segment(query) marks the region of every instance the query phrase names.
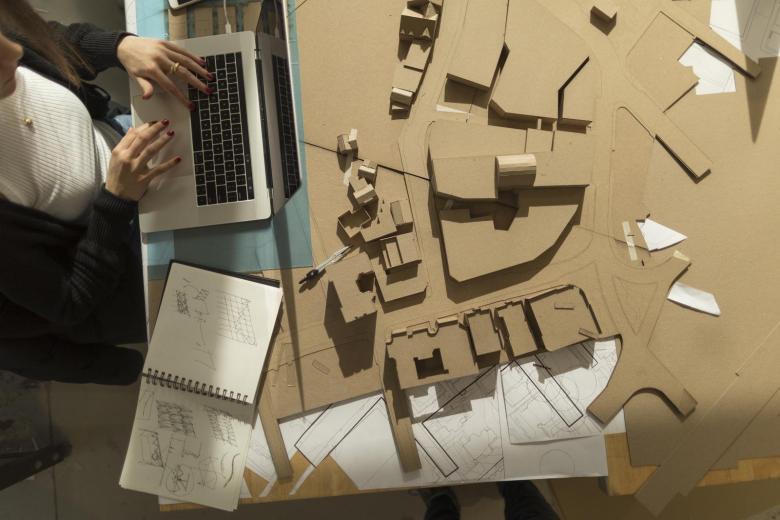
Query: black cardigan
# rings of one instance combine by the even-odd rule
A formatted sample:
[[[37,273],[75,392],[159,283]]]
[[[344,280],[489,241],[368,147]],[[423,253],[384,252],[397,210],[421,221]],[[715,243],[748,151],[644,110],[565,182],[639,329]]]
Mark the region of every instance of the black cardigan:
[[[39,211],[0,200],[0,335],[0,339],[12,339],[54,336],[75,342],[106,343],[138,342],[146,340],[142,274],[139,256],[133,252],[132,241],[137,241],[137,204],[115,197],[103,188],[96,198],[86,227],[64,222]],[[119,64],[116,54],[117,44],[126,33],[106,32],[88,24],[75,24],[68,27],[51,23],[55,35],[71,43],[94,71],[78,70],[84,80],[94,79],[95,73]],[[22,64],[68,87],[82,100],[94,119],[105,115],[108,99],[86,83],[79,87],[69,84],[50,63],[27,47],[23,39],[15,38],[24,48]]]

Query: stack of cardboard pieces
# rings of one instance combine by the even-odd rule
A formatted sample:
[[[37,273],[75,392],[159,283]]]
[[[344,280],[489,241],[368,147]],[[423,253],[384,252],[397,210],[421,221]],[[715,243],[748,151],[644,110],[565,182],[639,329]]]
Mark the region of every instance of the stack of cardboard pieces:
[[[585,341],[619,337],[622,351],[609,383],[587,410],[605,424],[625,407],[631,455],[636,465],[660,465],[637,497],[657,513],[678,493],[686,494],[711,467],[733,467],[740,458],[780,455],[780,435],[769,439],[780,404],[776,369],[780,356],[775,313],[749,313],[736,302],[754,297],[770,310],[780,303],[760,282],[778,274],[771,255],[732,231],[731,218],[769,234],[780,221],[762,186],[777,183],[771,165],[780,160],[776,144],[780,105],[766,95],[777,79],[760,73],[760,67],[690,14],[670,3],[644,5],[623,17],[609,0],[577,13],[536,0],[409,1],[398,17],[400,49],[394,31],[381,45],[387,57],[397,51],[400,61],[387,60],[385,76],[394,76],[390,112],[360,135],[391,134],[400,151],[400,163],[375,144],[361,144],[360,154],[378,161],[357,159],[357,141],[337,128],[318,147],[355,155],[349,176],[343,183],[334,159],[325,152],[312,153],[312,215],[322,258],[341,246],[352,245],[353,252],[326,271],[324,292],[308,291],[287,295],[286,308],[325,309],[284,323],[274,346],[264,391],[271,414],[277,419],[382,390],[401,464],[407,472],[420,467],[405,390],[466,376],[530,353],[566,349]],[[677,60],[694,41],[699,41],[740,74],[738,97],[696,96],[692,89],[698,79]],[[666,301],[679,277],[714,290],[724,311],[720,318],[702,314]],[[679,248],[651,252],[637,223],[651,215],[674,220],[689,239]],[[326,6],[308,2],[299,12],[301,31],[333,9],[342,9],[353,27],[372,26],[371,9],[358,12],[346,0]],[[375,59],[348,45],[351,34],[318,45],[333,45],[333,56],[356,62]],[[468,94],[460,112],[437,110],[442,90],[454,84]],[[342,89],[351,79],[302,74],[325,89]],[[721,202],[737,196],[751,211],[739,216]],[[367,107],[343,102],[344,118],[358,120]],[[749,196],[736,195],[729,174],[739,170]],[[323,51],[312,42],[301,49],[301,62]],[[384,82],[370,100],[379,106],[387,102]],[[402,125],[394,126],[393,110],[409,113]],[[714,352],[708,372],[695,368]],[[746,258],[761,268],[738,269]],[[263,423],[271,445],[273,424]],[[721,276],[725,265],[734,276]]]

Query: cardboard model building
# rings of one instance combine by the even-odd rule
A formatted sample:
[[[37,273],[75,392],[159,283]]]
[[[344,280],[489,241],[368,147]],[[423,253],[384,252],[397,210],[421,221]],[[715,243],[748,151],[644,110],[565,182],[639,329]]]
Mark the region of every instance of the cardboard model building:
[[[563,349],[583,341],[618,337],[621,355],[608,384],[588,409],[592,416],[605,423],[624,408],[632,463],[661,465],[639,497],[651,510],[660,511],[677,492],[685,493],[712,467],[733,467],[740,459],[780,455],[780,436],[770,436],[779,407],[776,369],[780,346],[776,336],[780,295],[765,282],[778,277],[776,242],[746,236],[772,237],[780,223],[772,194],[778,190],[780,108],[780,75],[760,74],[776,57],[757,63],[708,28],[697,0],[683,6],[661,1],[618,3],[599,1],[578,9],[566,3],[519,0],[381,2],[356,8],[353,1],[307,2],[297,11],[311,211],[315,257],[320,261],[348,243],[355,250],[307,290],[286,289],[281,329],[272,348],[261,400],[265,418],[280,418],[382,390],[401,463],[408,472],[420,466],[405,389],[463,376],[535,351]],[[678,60],[695,41],[733,71],[736,91],[726,95],[696,95],[697,75]],[[679,278],[716,293],[724,313],[719,317],[707,316],[667,301],[669,291]],[[688,239],[674,248],[650,252],[636,222],[651,216],[685,233]],[[270,444],[279,441],[277,421],[262,421]],[[349,179],[336,153],[354,159]],[[345,128],[359,128],[360,146],[351,141]],[[727,423],[724,411],[740,410]]]

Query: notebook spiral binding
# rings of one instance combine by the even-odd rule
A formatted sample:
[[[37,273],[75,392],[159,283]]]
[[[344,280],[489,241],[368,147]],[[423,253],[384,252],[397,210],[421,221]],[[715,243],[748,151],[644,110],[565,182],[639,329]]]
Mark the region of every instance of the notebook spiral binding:
[[[236,393],[227,389],[213,386],[176,375],[148,368],[145,377],[147,383],[166,387],[221,399],[247,404],[249,395]]]

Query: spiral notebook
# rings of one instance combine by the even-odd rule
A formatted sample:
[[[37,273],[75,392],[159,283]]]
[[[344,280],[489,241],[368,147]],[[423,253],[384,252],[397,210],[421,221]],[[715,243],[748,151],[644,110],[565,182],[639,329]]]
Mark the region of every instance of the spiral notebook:
[[[122,487],[231,511],[237,506],[252,426],[257,388],[281,304],[282,292],[277,281],[221,271],[173,261],[170,265],[155,329],[149,344],[130,441],[120,481]]]

